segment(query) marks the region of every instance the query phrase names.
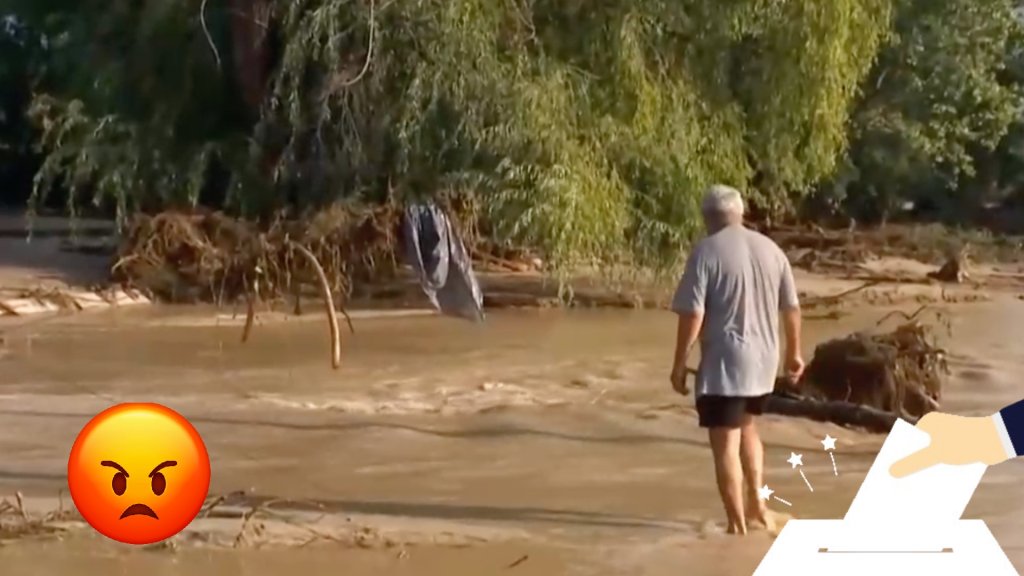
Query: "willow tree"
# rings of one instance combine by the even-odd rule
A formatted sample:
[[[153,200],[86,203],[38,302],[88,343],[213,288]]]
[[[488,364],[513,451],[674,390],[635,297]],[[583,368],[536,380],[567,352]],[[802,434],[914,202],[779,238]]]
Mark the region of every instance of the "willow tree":
[[[536,246],[558,267],[612,259],[668,264],[697,230],[697,199],[703,187],[718,180],[751,190],[761,206],[776,212],[832,171],[846,146],[845,126],[852,99],[888,27],[888,0],[672,0],[535,0],[531,2],[480,0],[210,0],[130,2],[18,0],[20,16],[53,40],[51,72],[43,79],[34,110],[44,132],[45,163],[37,181],[37,196],[58,184],[72,189],[70,208],[85,193],[97,200],[113,199],[120,211],[199,201],[204,191],[241,213],[264,213],[287,204],[313,207],[342,199],[367,202],[453,194],[479,205],[481,230],[496,239]]]

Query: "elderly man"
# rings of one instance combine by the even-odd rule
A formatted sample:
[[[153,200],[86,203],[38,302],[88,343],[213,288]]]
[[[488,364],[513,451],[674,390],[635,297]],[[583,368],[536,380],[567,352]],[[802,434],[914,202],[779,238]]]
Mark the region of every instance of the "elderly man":
[[[779,364],[779,313],[781,309],[786,336],[784,367],[788,377],[797,380],[805,367],[800,352],[800,309],[791,268],[785,254],[771,239],[742,225],[744,206],[740,193],[732,187],[717,185],[708,190],[701,205],[708,236],[698,243],[689,257],[671,307],[679,315],[677,338],[671,381],[676,392],[688,394],[686,361],[691,349],[700,336],[701,356],[696,377],[696,405],[700,426],[708,429],[719,491],[727,513],[729,534],[746,534],[748,521],[771,527],[765,502],[758,497],[763,471],[763,448],[755,423],[773,386]]]

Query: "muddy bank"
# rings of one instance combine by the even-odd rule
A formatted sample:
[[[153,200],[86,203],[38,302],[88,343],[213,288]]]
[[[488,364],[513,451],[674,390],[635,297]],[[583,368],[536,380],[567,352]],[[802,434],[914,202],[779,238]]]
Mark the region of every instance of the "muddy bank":
[[[292,249],[268,253],[273,235],[258,238],[214,214],[193,222],[184,216],[142,222],[124,242],[115,241],[112,222],[39,218],[31,242],[26,242],[27,220],[16,213],[0,216],[0,302],[9,303],[0,313],[7,316],[30,311],[75,310],[84,302],[108,300],[112,266],[121,281],[134,281],[145,295],[147,285],[172,280],[181,294],[204,290],[216,292],[218,301],[237,306],[248,289],[247,270],[263,270],[255,301],[257,311],[296,309],[295,296],[287,286],[290,281],[304,282],[304,311],[315,311],[322,291]],[[962,283],[942,282],[928,276],[937,272],[942,261],[936,255],[947,246],[970,241],[925,227],[892,227],[887,231],[857,231],[853,234],[809,229],[783,229],[770,232],[787,252],[796,267],[804,305],[810,317],[834,318],[845,314],[850,306],[976,301],[988,298],[992,292],[1024,294],[1024,268],[1007,256],[1013,248],[983,249],[980,257],[969,260],[970,280]],[[384,233],[395,215],[327,213],[310,225],[314,259],[323,260],[328,285],[339,305],[351,309],[429,308],[429,304],[409,270],[395,261],[395,238]],[[656,278],[633,271],[582,271],[567,283],[571,290],[537,271],[537,258],[492,249],[472,249],[488,309],[581,307],[586,308],[665,308],[670,300],[675,278]],[[139,264],[143,260],[161,262],[173,257],[182,270],[165,270]],[[226,252],[217,246],[241,242],[238,255]],[[335,230],[334,236],[316,236],[315,229]],[[365,254],[352,251],[363,245],[374,248]],[[377,263],[372,281],[366,263]],[[282,223],[281,233],[287,238],[289,229]],[[176,254],[184,249],[191,259]],[[331,247],[345,245],[347,252]],[[327,226],[342,221],[346,226]]]

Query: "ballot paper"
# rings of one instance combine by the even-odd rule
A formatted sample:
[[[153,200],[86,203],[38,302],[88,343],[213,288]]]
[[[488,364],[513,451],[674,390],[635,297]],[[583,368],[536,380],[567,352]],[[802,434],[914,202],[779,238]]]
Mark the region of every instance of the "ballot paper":
[[[939,464],[906,477],[897,479],[889,471],[892,464],[930,444],[930,435],[899,418],[885,441],[844,518],[847,523],[859,522],[911,525],[947,524],[960,519],[987,468],[983,463],[958,466]]]

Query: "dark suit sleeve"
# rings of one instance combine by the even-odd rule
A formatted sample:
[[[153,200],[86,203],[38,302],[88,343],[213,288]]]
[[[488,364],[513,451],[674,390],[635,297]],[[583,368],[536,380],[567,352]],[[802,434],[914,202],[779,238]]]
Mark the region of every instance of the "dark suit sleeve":
[[[1000,410],[999,414],[1001,417],[1016,456],[1024,455],[1024,400],[1021,400]]]

